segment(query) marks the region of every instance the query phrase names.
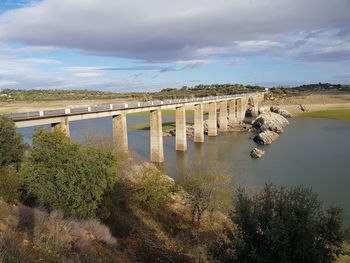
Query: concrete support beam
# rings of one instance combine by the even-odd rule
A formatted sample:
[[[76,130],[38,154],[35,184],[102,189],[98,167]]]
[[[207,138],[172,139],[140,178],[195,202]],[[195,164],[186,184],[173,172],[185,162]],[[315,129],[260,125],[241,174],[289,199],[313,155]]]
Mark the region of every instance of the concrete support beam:
[[[161,112],[160,108],[157,109],[150,112],[150,156],[151,162],[155,162],[160,163],[164,162],[163,141],[162,121]]]
[[[209,111],[208,128],[208,136],[217,136],[217,106],[215,102],[211,102],[210,104],[209,102]]]
[[[112,129],[113,133],[113,142],[114,146],[117,151],[128,152],[128,140],[127,127],[126,114],[127,113],[123,112],[120,114],[112,117],[112,121],[113,125]]]
[[[236,123],[237,122],[236,111],[236,101],[238,100],[230,100],[228,101],[229,109],[229,123],[232,124]]]
[[[68,117],[62,117],[60,122],[56,123],[52,123],[51,126],[53,130],[59,129],[63,131],[66,135],[67,137],[71,137],[70,136],[69,124]]]
[[[243,108],[243,103],[242,99],[238,99],[237,102],[237,106],[236,104],[237,110],[237,121],[239,122],[244,120],[245,116],[245,110],[243,109],[244,107]]]
[[[220,107],[219,112],[219,131],[223,132],[227,131],[227,114],[228,116],[227,109],[227,102],[226,100],[224,101],[219,102]]]
[[[203,104],[201,103],[195,105],[194,116],[194,142],[204,143],[204,135],[203,110]]]
[[[187,151],[187,147],[186,128],[186,114],[184,105],[176,108],[176,150],[179,151]]]

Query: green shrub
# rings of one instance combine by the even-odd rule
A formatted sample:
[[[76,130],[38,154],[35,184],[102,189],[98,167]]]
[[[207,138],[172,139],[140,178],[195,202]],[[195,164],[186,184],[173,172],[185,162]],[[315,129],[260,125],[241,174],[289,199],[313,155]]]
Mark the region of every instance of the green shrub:
[[[4,116],[0,116],[0,169],[6,167],[10,165],[14,165],[18,169],[19,166],[23,158],[24,152],[27,146],[23,143],[21,134],[17,133],[14,122]]]
[[[260,262],[279,263],[283,262],[294,263],[323,263],[334,262],[337,255],[342,254],[342,246],[347,237],[347,232],[343,227],[341,214],[342,210],[336,207],[324,209],[316,194],[309,189],[299,187],[289,190],[269,184],[260,193],[250,196],[240,188],[233,202],[235,209],[230,216],[233,223],[237,225],[238,230],[226,229],[226,237],[221,240],[213,250],[214,256],[221,262],[241,262],[246,263]]]
[[[20,190],[22,183],[22,181],[17,173],[11,169],[0,169],[0,197],[1,197],[7,202],[13,202],[19,200],[20,196]]]
[[[68,215],[75,215],[84,218],[92,218],[97,216],[96,212],[103,200],[104,194],[109,190],[113,188],[117,180],[116,169],[116,158],[110,149],[91,145],[83,145],[71,142],[62,131],[57,130],[50,132],[44,129],[37,129],[32,138],[33,148],[30,155],[24,164],[22,172],[24,181],[24,185],[28,195],[35,198],[37,204],[42,205],[50,209],[57,208],[62,210]]]
[[[172,179],[168,178],[158,169],[153,165],[143,166],[137,177],[137,181],[134,185],[133,199],[138,202],[147,207],[155,209],[156,208],[160,208],[168,199],[169,201],[170,194],[177,190],[174,182]]]

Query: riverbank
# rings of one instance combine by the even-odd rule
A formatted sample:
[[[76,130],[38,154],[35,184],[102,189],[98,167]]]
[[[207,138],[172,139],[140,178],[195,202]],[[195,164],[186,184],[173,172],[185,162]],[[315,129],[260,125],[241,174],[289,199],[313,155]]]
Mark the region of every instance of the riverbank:
[[[309,117],[322,118],[335,119],[339,120],[350,121],[350,108],[348,109],[332,109],[317,111],[307,112],[299,113],[295,114],[295,116],[300,117]]]

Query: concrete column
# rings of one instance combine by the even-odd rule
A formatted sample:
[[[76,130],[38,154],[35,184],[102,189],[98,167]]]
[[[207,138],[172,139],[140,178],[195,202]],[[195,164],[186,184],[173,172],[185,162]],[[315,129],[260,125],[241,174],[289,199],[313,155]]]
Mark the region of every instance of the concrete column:
[[[236,115],[236,100],[230,100],[228,101],[229,107],[229,122],[230,124],[234,124],[236,121],[237,120]]]
[[[242,99],[238,99],[237,102],[237,121],[239,122],[244,120],[245,116],[245,112],[243,108],[243,103]]]
[[[224,101],[219,102],[220,107],[219,114],[219,122],[220,126],[219,127],[219,131],[225,132],[226,130],[227,132],[227,102],[226,100]]]
[[[186,114],[184,105],[176,108],[176,150],[179,151],[187,151],[187,147],[186,128]]]
[[[159,108],[156,110],[154,110],[150,112],[150,146],[151,162],[155,162],[160,163],[164,162],[163,141],[162,120],[161,114],[161,110]]]
[[[113,136],[113,143],[116,150],[119,151],[127,152],[128,150],[128,139],[127,128],[126,113],[124,112],[119,115],[113,116],[112,118],[113,128],[112,126]]]
[[[203,104],[197,104],[195,105],[194,116],[194,142],[200,142],[200,143],[204,142],[204,129],[203,124],[204,126],[203,119]]]
[[[61,120],[61,122],[57,123],[52,123],[51,126],[53,130],[58,129],[62,130],[66,135],[67,137],[71,137],[70,136],[69,124],[68,117],[62,117]]]
[[[208,128],[208,136],[217,136],[217,106],[215,102],[211,102],[210,104],[209,102],[209,111]]]

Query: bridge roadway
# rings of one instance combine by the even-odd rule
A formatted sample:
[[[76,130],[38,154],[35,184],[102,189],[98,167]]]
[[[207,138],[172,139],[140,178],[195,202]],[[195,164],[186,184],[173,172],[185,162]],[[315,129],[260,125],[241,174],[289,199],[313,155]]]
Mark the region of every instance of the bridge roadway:
[[[209,104],[208,131],[208,136],[217,136],[219,130],[223,132],[227,130],[228,123],[238,123],[244,119],[247,108],[251,107],[253,115],[257,113],[259,104],[264,98],[264,93],[248,93],[223,96],[157,101],[126,104],[95,106],[31,112],[7,114],[7,116],[14,121],[17,128],[45,125],[50,124],[53,129],[62,129],[69,137],[69,122],[73,121],[112,116],[113,138],[113,143],[116,149],[128,152],[128,145],[126,115],[132,113],[150,111],[150,138],[151,156],[150,158],[152,162],[164,162],[162,122],[161,110],[175,108],[176,112],[176,150],[181,151],[187,151],[186,125],[185,106],[190,106],[194,107],[194,141],[200,143],[204,142],[203,111],[203,104]],[[219,119],[218,116],[218,108],[219,110]]]

